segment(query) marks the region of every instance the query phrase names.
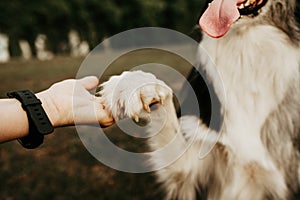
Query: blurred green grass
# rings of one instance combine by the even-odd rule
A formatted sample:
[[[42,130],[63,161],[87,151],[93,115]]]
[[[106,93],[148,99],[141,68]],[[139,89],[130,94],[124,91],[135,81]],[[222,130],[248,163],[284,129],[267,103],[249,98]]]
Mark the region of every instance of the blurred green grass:
[[[45,142],[41,147],[35,150],[25,150],[15,141],[1,144],[0,149],[0,179],[1,183],[0,192],[0,199],[8,200],[43,199],[105,199],[109,200],[120,199],[130,200],[141,199],[161,199],[162,196],[154,177],[152,173],[144,174],[130,174],[117,171],[103,165],[89,154],[81,142],[76,132],[75,128],[69,127],[55,129],[54,133],[46,137]],[[58,81],[69,78],[74,78],[83,59],[79,58],[57,57],[53,60],[49,61],[40,61],[36,60],[26,61],[15,59],[6,64],[0,64],[0,76],[1,80],[0,89],[0,97],[4,98],[7,91],[25,89],[29,89],[35,92],[48,88],[52,84]],[[126,146],[130,145],[131,141],[120,135],[112,129],[110,138],[121,146]]]

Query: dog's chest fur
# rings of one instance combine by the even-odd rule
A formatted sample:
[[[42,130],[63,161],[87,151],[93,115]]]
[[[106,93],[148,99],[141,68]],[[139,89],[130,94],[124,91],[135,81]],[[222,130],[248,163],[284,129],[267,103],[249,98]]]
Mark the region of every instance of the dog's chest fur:
[[[278,108],[289,91],[289,89],[299,78],[299,49],[289,41],[287,37],[277,29],[271,26],[266,26],[260,25],[247,30],[233,29],[224,37],[220,39],[214,39],[204,36],[200,50],[200,55],[202,64],[208,72],[215,86],[217,93],[221,94],[221,90],[225,89],[225,97],[220,99],[225,110],[224,117],[224,125],[222,138],[222,142],[229,146],[232,150],[235,164],[245,167],[249,163],[254,162],[260,165],[263,169],[274,172],[270,176],[277,176],[278,188],[283,188],[284,179],[275,164],[262,141],[261,136],[262,128],[270,114]],[[211,67],[216,67],[222,80],[222,84],[220,84],[220,80],[212,73]],[[203,56],[205,50],[215,64],[214,66]]]

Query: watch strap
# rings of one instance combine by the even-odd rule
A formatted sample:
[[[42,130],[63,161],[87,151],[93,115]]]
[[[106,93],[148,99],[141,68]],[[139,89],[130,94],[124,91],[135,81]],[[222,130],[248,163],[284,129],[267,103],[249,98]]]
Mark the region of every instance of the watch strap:
[[[15,98],[21,102],[22,106],[22,107],[26,112],[28,117],[29,127],[29,134],[26,136],[22,138],[18,139],[22,146],[26,148],[32,149],[37,147],[43,143],[44,135],[51,134],[54,130],[54,129],[50,121],[41,105],[42,103],[31,91],[27,90],[22,90],[24,91],[19,91],[11,92],[7,93],[7,96],[11,98]]]

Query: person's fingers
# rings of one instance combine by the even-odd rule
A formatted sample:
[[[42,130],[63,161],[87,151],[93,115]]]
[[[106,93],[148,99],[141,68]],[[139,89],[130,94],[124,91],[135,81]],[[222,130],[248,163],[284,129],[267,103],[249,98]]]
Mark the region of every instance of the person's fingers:
[[[78,80],[81,85],[86,89],[88,90],[92,90],[93,89],[99,85],[99,79],[95,76],[89,76],[85,77],[81,79]]]
[[[102,111],[96,114],[98,114],[97,119],[98,117],[98,122],[103,126],[107,127],[112,125],[114,124],[114,120],[110,114],[107,110],[103,109],[104,110],[100,110]]]
[[[111,114],[103,104],[101,98],[95,98],[94,102],[95,108],[96,106],[96,111],[98,122],[103,126],[112,126],[110,125],[114,124],[114,120]]]

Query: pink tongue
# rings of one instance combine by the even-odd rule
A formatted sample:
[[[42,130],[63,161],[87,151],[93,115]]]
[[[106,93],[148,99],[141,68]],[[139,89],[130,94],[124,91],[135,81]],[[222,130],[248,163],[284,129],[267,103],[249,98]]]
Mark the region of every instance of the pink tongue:
[[[240,15],[237,6],[237,0],[215,0],[211,2],[209,6],[200,19],[199,23],[203,31],[207,33],[210,37],[218,38],[223,36],[229,31],[230,27],[235,21],[239,19]]]

